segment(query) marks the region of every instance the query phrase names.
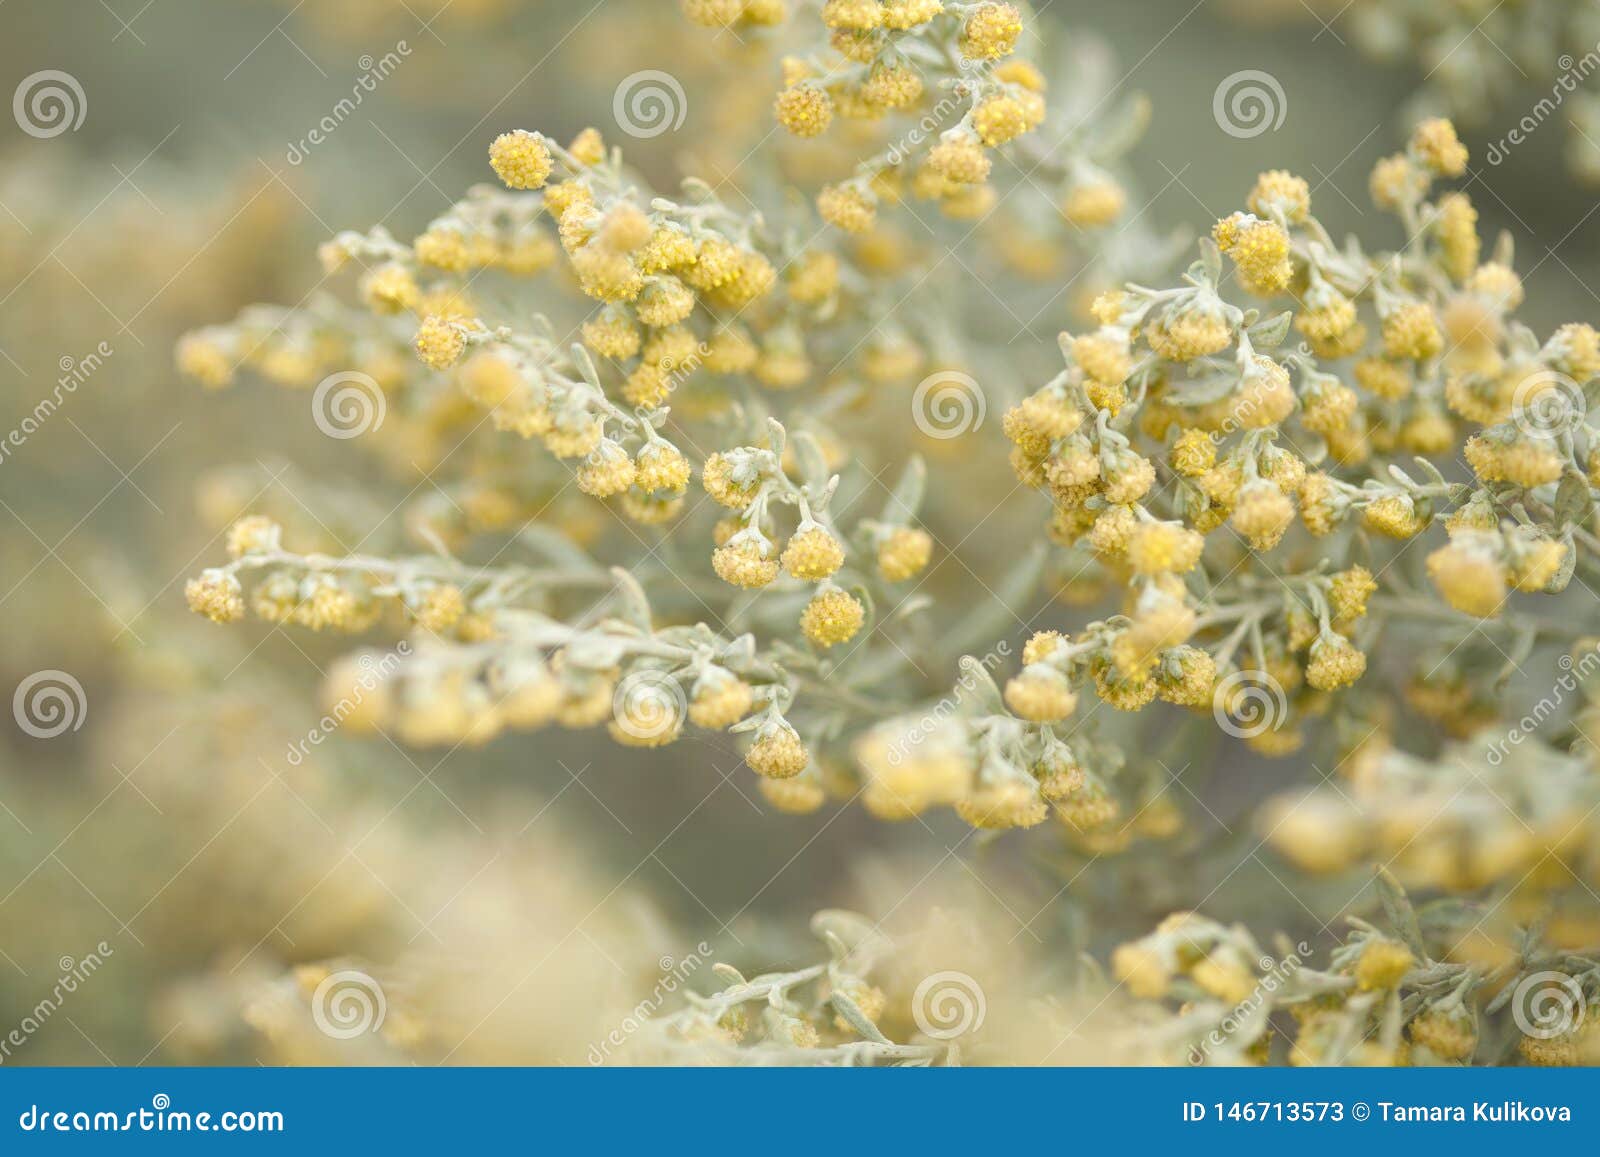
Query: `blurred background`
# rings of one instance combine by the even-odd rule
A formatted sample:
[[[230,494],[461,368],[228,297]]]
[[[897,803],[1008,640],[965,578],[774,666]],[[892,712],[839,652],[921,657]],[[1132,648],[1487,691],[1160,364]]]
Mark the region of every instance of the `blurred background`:
[[[628,144],[629,158],[665,189],[697,165],[677,141],[713,138],[728,93],[716,80],[758,68],[768,89],[773,60],[684,23],[667,0],[117,0],[75,4],[12,0],[0,6],[0,89],[18,94],[41,71],[66,74],[74,128],[26,132],[22,113],[0,120],[0,424],[13,433],[0,458],[0,691],[10,695],[43,672],[63,688],[64,724],[42,728],[0,715],[0,1031],[31,1023],[4,1063],[282,1062],[387,1056],[328,1052],[341,1042],[295,1032],[288,1012],[294,966],[347,959],[385,962],[406,1002],[451,1008],[424,1055],[455,1062],[583,1063],[595,1037],[649,992],[663,966],[705,944],[744,967],[793,960],[813,909],[878,903],[874,918],[953,901],[981,905],[1016,950],[1047,954],[1094,902],[1095,879],[1039,842],[980,840],[953,818],[889,826],[842,805],[797,818],[766,807],[731,747],[692,738],[664,752],[632,752],[579,735],[508,736],[482,749],[410,752],[382,739],[333,738],[296,766],[283,755],[317,720],[319,677],[348,644],[252,623],[223,631],[184,610],[182,582],[218,557],[228,521],[266,500],[332,549],[398,541],[402,506],[431,480],[365,459],[317,432],[310,409],[277,389],[205,392],[172,370],[174,339],[257,301],[298,302],[320,282],[314,247],[338,230],[380,224],[409,238],[488,172],[484,150],[496,133],[527,126],[565,140],[590,123],[610,133],[617,80],[641,68],[670,69],[690,90],[684,131]],[[1258,170],[1281,167],[1305,175],[1334,234],[1362,226],[1372,161],[1397,148],[1422,69],[1369,62],[1357,48],[1348,6],[1213,0],[1055,0],[1035,7],[1053,39],[1104,44],[1115,91],[1149,93],[1155,119],[1132,159],[1141,214],[1152,226],[1200,231],[1236,206]],[[1565,127],[1550,123],[1519,148],[1515,164],[1474,167],[1469,184],[1489,237],[1508,229],[1528,281],[1530,325],[1594,319],[1600,230],[1593,193],[1567,174]],[[1245,140],[1218,131],[1211,98],[1225,76],[1268,70],[1286,90],[1282,127]],[[1171,908],[1179,883],[1151,869],[1126,920],[1146,926]],[[1514,97],[1465,137],[1477,156],[1523,114]],[[1211,907],[1236,916],[1267,881],[1248,865]],[[308,136],[385,59],[395,63],[318,144]],[[1215,823],[1232,824],[1267,771],[1242,768]],[[1045,339],[1070,322],[1066,300],[1036,323]]]

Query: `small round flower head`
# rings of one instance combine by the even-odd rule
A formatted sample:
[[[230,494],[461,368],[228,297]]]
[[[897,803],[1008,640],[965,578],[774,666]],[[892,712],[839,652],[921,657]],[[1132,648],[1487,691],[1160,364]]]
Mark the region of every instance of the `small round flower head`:
[[[1192,569],[1198,562],[1204,547],[1204,536],[1175,522],[1147,522],[1139,525],[1129,537],[1126,553],[1129,564],[1139,574],[1183,573]]]
[[[1404,944],[1386,939],[1374,938],[1368,942],[1362,950],[1355,966],[1355,972],[1358,988],[1364,991],[1381,991],[1396,988],[1416,964],[1414,955]]]
[[[1540,355],[1555,369],[1568,375],[1581,385],[1600,374],[1600,332],[1588,325],[1575,323],[1561,326],[1546,344]]]
[[[749,684],[725,669],[710,666],[695,684],[688,710],[690,720],[698,726],[711,730],[723,730],[746,716],[752,707],[754,696]]]
[[[1022,656],[1024,667],[1046,662],[1068,645],[1068,638],[1059,631],[1040,631],[1032,635],[1024,646]]]
[[[1402,305],[1388,313],[1383,319],[1382,330],[1385,354],[1390,358],[1424,360],[1437,356],[1442,349],[1443,339],[1432,307],[1424,302],[1413,302]]]
[[[205,331],[184,335],[177,344],[175,355],[177,366],[180,372],[195,379],[208,388],[217,389],[230,385],[234,378],[234,360],[229,356],[221,342]]]
[[[695,297],[692,291],[677,278],[671,275],[660,275],[648,279],[635,304],[636,315],[645,325],[654,328],[662,328],[674,326],[688,318],[695,308]]]
[[[1479,434],[1468,440],[1464,448],[1464,456],[1479,478],[1486,482],[1506,482],[1529,488],[1555,481],[1561,474],[1563,467],[1562,457],[1551,444],[1541,439],[1515,438],[1508,440]]]
[[[583,129],[576,135],[568,146],[568,151],[574,159],[585,165],[597,165],[603,162],[606,156],[606,148],[602,135],[599,130],[591,126]]]
[[[1367,662],[1366,655],[1340,634],[1322,635],[1311,645],[1310,660],[1306,668],[1306,681],[1313,688],[1323,691],[1332,691],[1351,685],[1365,673]]]
[[[663,491],[681,494],[686,488],[691,475],[689,463],[679,451],[669,443],[657,441],[645,444],[639,451],[635,460],[634,484],[644,491],[651,492]]]
[[[1410,143],[1410,151],[1435,174],[1447,177],[1459,177],[1465,172],[1469,152],[1460,141],[1452,122],[1443,118],[1430,118],[1419,123],[1414,130]]]
[[[1033,128],[1028,110],[1021,100],[1012,96],[1002,95],[989,98],[980,104],[973,114],[973,126],[983,144],[989,147],[996,147],[1005,144]]]
[[[1385,495],[1369,503],[1363,512],[1363,522],[1369,528],[1388,537],[1399,539],[1408,539],[1422,532],[1427,527],[1427,519],[1418,512],[1412,499],[1407,495]]]
[[[779,123],[793,135],[805,138],[814,137],[826,131],[832,121],[834,112],[833,102],[825,88],[815,82],[803,81],[781,90],[775,102],[775,116]]]
[[[1532,593],[1546,590],[1563,566],[1569,548],[1566,544],[1549,538],[1540,537],[1518,547],[1511,558],[1513,583],[1519,591]]]
[[[1209,707],[1213,704],[1216,679],[1216,666],[1214,658],[1205,650],[1185,644],[1169,649],[1160,659],[1156,672],[1160,697],[1168,702],[1189,707]]]
[[[1309,392],[1304,396],[1301,421],[1306,428],[1316,433],[1333,434],[1348,428],[1359,406],[1359,397],[1353,390],[1337,382],[1323,384],[1316,392]]]
[[[794,728],[784,721],[761,728],[755,741],[745,753],[745,760],[752,770],[765,777],[775,779],[788,779],[801,773],[810,761],[810,755]]]
[[[1363,358],[1354,365],[1354,373],[1357,384],[1377,396],[1386,400],[1398,400],[1407,396],[1413,388],[1413,382],[1409,368],[1403,364],[1378,358]]]
[[[1112,224],[1120,218],[1126,206],[1127,195],[1121,184],[1106,174],[1097,174],[1086,178],[1074,180],[1063,197],[1060,208],[1064,219],[1082,228],[1099,228]]]
[[[490,162],[497,176],[510,188],[518,190],[534,190],[544,186],[552,170],[552,158],[549,148],[539,135],[522,130],[515,130],[497,137],[490,146]]]
[[[576,475],[577,486],[582,492],[597,497],[609,497],[621,493],[633,484],[636,472],[634,462],[619,443],[605,438],[596,449],[586,456]]]
[[[827,792],[820,778],[804,774],[786,779],[761,778],[758,782],[758,789],[766,801],[775,809],[786,814],[803,815],[814,813],[826,802]]]
[[[419,262],[448,272],[463,273],[472,266],[472,258],[467,241],[459,229],[435,224],[413,241],[413,252]]]
[[[1214,228],[1213,235],[1220,249],[1234,259],[1243,287],[1249,292],[1262,296],[1269,296],[1286,288],[1294,273],[1290,260],[1290,238],[1283,228],[1275,222],[1236,212],[1231,217],[1220,220]]]
[[[1426,1048],[1441,1060],[1459,1062],[1468,1060],[1476,1049],[1477,1032],[1470,1013],[1459,1004],[1448,1010],[1429,1008],[1418,1015],[1408,1025],[1408,1033],[1413,1043]]]
[[[1358,564],[1332,575],[1327,596],[1336,620],[1351,621],[1365,616],[1369,598],[1378,588],[1370,569]]]
[[[1220,309],[1203,303],[1198,299],[1191,299],[1182,305],[1170,310],[1153,325],[1147,335],[1148,344],[1161,356],[1180,363],[1220,352],[1233,343],[1233,332]]]
[[[1476,267],[1481,249],[1481,242],[1477,229],[1478,214],[1469,197],[1462,193],[1453,193],[1439,199],[1432,228],[1446,270],[1453,279],[1459,282],[1467,279]]]
[[[712,374],[731,374],[747,372],[755,366],[761,355],[760,348],[743,328],[736,325],[731,325],[714,331],[707,342],[702,361],[703,369]]]
[[[991,169],[991,162],[981,143],[976,137],[960,132],[946,135],[929,152],[927,162],[934,172],[953,184],[980,184],[987,180]]]
[[[1216,442],[1208,432],[1198,429],[1189,429],[1182,432],[1175,442],[1169,455],[1169,462],[1173,469],[1187,477],[1196,478],[1205,474],[1216,464]]]
[[[1021,14],[1015,5],[987,0],[969,10],[962,26],[959,47],[962,56],[970,60],[994,60],[1011,54],[1023,30]]]
[[[782,554],[782,566],[791,576],[805,580],[816,581],[827,578],[836,572],[844,562],[844,549],[835,537],[824,527],[814,524],[802,529],[789,540]]]
[[[1427,568],[1430,578],[1439,592],[1452,607],[1467,614],[1482,618],[1498,616],[1509,594],[1509,576],[1498,551],[1498,534],[1464,531],[1457,533],[1448,544],[1432,552],[1427,558]]]
[[[411,272],[401,264],[391,262],[380,266],[369,272],[363,280],[361,287],[363,298],[374,311],[387,314],[399,313],[413,308],[422,295]]]
[[[1279,216],[1292,224],[1306,221],[1310,213],[1310,191],[1307,181],[1284,170],[1271,170],[1260,174],[1247,200],[1247,205],[1251,212],[1261,217]]]
[[[1252,549],[1259,551],[1269,551],[1278,544],[1294,518],[1295,508],[1291,499],[1274,483],[1259,481],[1242,488],[1231,518],[1231,524],[1249,543]]]
[[[747,480],[735,477],[735,468],[732,460],[719,452],[713,454],[706,460],[702,473],[702,482],[708,495],[721,505],[731,509],[744,509],[754,499],[758,481],[753,477]]]
[[[896,31],[906,31],[927,23],[944,11],[943,0],[881,0],[883,9],[882,22],[884,27]]]
[[[1000,830],[1034,827],[1049,817],[1049,805],[1040,797],[1037,787],[1028,781],[1018,778],[991,785],[981,785],[954,803],[954,809],[958,816],[973,827],[988,830]]]
[[[1111,959],[1112,972],[1131,994],[1141,999],[1156,1000],[1163,998],[1167,993],[1173,977],[1173,970],[1161,953],[1143,942],[1136,941],[1120,945],[1113,951]]]
[[[418,624],[426,630],[436,634],[442,634],[455,626],[466,612],[467,608],[462,590],[454,584],[440,584],[429,588],[411,610]]]
[[[1022,719],[1039,723],[1057,723],[1071,715],[1076,705],[1076,696],[1065,676],[1053,666],[1037,663],[1025,667],[1021,673],[1007,682],[1004,694],[1006,705]]]
[[[420,359],[431,368],[438,370],[448,369],[459,361],[465,349],[465,336],[457,324],[436,316],[430,316],[421,323],[414,340],[414,346]]]
[[[828,648],[847,641],[855,636],[863,625],[865,613],[862,603],[852,595],[836,587],[828,586],[819,591],[806,606],[800,620],[801,629],[806,638],[819,647]]]
[[[900,582],[914,577],[926,567],[931,557],[933,538],[921,528],[899,527],[890,532],[878,546],[877,563],[880,575],[888,582]]]
[[[622,360],[634,356],[640,349],[642,337],[640,332],[622,307],[607,306],[583,324],[581,333],[584,345],[598,356]]]
[[[556,457],[566,459],[585,457],[596,449],[604,439],[604,427],[602,421],[587,414],[574,417],[558,416],[551,426],[541,434],[544,445]]]
[[[861,96],[871,105],[885,109],[898,109],[909,108],[917,103],[923,92],[923,82],[916,70],[907,64],[895,62],[876,65],[861,89]]]
[[[185,587],[185,597],[191,610],[219,623],[233,622],[243,617],[245,609],[241,584],[231,572],[216,568],[207,568],[197,577],[188,581]]]
[[[713,552],[713,568],[718,576],[732,585],[748,589],[756,589],[767,586],[776,579],[778,572],[778,560],[770,557],[770,543],[747,532],[736,535]]]
[[[272,519],[263,515],[249,515],[236,520],[228,530],[226,544],[229,556],[236,559],[244,556],[278,551],[281,545],[282,528]]]

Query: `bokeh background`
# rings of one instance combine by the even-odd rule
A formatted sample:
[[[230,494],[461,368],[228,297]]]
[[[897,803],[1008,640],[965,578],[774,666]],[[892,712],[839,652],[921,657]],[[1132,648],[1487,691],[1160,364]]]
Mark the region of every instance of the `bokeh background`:
[[[264,388],[207,393],[172,370],[173,340],[255,301],[298,302],[320,282],[314,247],[339,229],[381,224],[408,238],[487,172],[484,149],[496,133],[527,126],[566,140],[589,123],[610,134],[616,82],[639,68],[670,69],[690,93],[684,130],[628,145],[630,159],[666,188],[698,160],[681,142],[714,136],[734,81],[769,88],[771,60],[682,23],[667,0],[11,0],[0,5],[0,90],[8,94],[41,69],[66,72],[82,87],[83,119],[77,129],[41,138],[0,116],[0,427],[16,431],[66,375],[82,378],[0,463],[0,690],[7,696],[38,671],[67,672],[83,690],[71,728],[42,739],[0,713],[0,1027],[39,1021],[4,1063],[264,1062],[378,1058],[296,1028],[293,968],[333,960],[404,962],[411,1002],[449,1008],[453,1034],[433,1051],[445,1060],[583,1063],[597,1034],[651,991],[663,958],[682,959],[702,943],[744,967],[797,959],[813,909],[876,905],[874,919],[940,904],[976,904],[1007,944],[1039,957],[1084,946],[1078,926],[1096,904],[1096,876],[1037,842],[980,839],[953,819],[887,826],[848,806],[790,818],[765,807],[729,747],[696,740],[644,755],[579,736],[512,737],[442,758],[376,739],[334,738],[297,767],[283,753],[318,717],[317,684],[341,643],[253,624],[224,631],[185,612],[182,581],[218,557],[228,518],[265,496],[338,547],[400,541],[403,505],[433,484],[320,435],[303,398]],[[1052,38],[1095,49],[1114,90],[1149,94],[1155,118],[1132,160],[1140,216],[1156,228],[1198,231],[1232,208],[1261,168],[1305,174],[1334,233],[1362,226],[1371,162],[1398,147],[1417,69],[1369,63],[1353,45],[1347,8],[1249,0],[1056,0],[1035,5]],[[1469,185],[1489,236],[1510,230],[1529,286],[1526,320],[1541,327],[1596,316],[1600,225],[1593,193],[1566,175],[1562,126],[1549,123],[1503,167],[1475,166]],[[1247,140],[1217,131],[1211,95],[1226,75],[1268,69],[1287,94],[1282,128]],[[302,144],[366,71],[404,45],[403,60],[320,145]],[[1231,776],[1212,822],[1232,826],[1270,773],[1227,752]],[[1243,918],[1273,887],[1264,861],[1245,865],[1210,907]],[[1134,928],[1164,916],[1183,884],[1157,863],[1144,873]],[[38,1002],[93,954],[94,975],[41,1019]],[[1032,326],[1044,345],[1069,321],[1066,299]],[[1491,121],[1465,134],[1476,152],[1506,127]],[[962,594],[955,573],[934,585]]]

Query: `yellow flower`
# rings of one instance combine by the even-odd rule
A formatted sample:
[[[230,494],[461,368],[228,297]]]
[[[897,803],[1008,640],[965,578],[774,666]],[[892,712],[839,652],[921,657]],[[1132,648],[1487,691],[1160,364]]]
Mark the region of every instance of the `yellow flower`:
[[[959,50],[969,60],[991,60],[1010,55],[1023,29],[1021,14],[1014,5],[987,0],[969,10],[962,26]]]
[[[746,763],[760,775],[775,779],[786,779],[798,775],[810,761],[809,753],[793,728],[785,722],[763,728],[755,741],[745,754]]]
[[[783,552],[781,561],[785,570],[793,577],[813,581],[824,579],[835,573],[844,562],[844,549],[835,537],[824,527],[814,524],[801,530],[790,539]]]
[[[1341,635],[1333,634],[1319,637],[1312,645],[1306,672],[1306,682],[1316,690],[1329,691],[1352,685],[1366,670],[1366,656]]]
[[[817,646],[828,648],[848,640],[857,634],[864,622],[864,607],[859,600],[845,591],[830,586],[819,591],[807,605],[801,616],[800,625],[804,636]]]
[[[933,541],[929,534],[919,528],[900,527],[893,530],[879,545],[877,555],[877,564],[880,573],[885,580],[891,582],[901,582],[915,576],[926,567],[931,557]]]
[[[520,130],[516,130],[497,137],[492,143],[489,152],[491,165],[497,175],[510,188],[520,190],[534,190],[544,186],[552,170],[552,158],[548,147],[540,135]]]
[[[775,103],[775,115],[779,123],[792,134],[801,137],[815,137],[826,131],[833,118],[833,101],[821,85],[809,81],[789,86],[780,92]]]

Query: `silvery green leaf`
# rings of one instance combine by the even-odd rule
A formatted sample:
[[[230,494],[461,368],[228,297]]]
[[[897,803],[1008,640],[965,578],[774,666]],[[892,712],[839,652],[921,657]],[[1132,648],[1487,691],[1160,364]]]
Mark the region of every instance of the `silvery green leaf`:
[[[1396,932],[1417,957],[1419,961],[1427,959],[1427,953],[1414,907],[1406,893],[1395,878],[1386,868],[1380,867],[1377,872],[1376,879],[1381,900],[1390,923]]]
[[[1564,529],[1575,524],[1587,522],[1593,514],[1594,503],[1587,480],[1575,470],[1569,470],[1564,475],[1559,485],[1553,504],[1555,522],[1558,529]],[[1574,553],[1569,551],[1569,557]]]
[[[974,705],[981,714],[1005,714],[1003,698],[999,688],[981,661],[969,655],[962,657],[959,663],[960,674],[960,685],[957,690],[957,698],[963,702]]]
[[[855,1001],[842,990],[835,989],[829,998],[833,1006],[840,1014],[862,1037],[875,1043],[887,1045],[892,1043],[863,1012]]]
[[[1139,93],[1119,104],[1117,108],[1096,124],[1092,150],[1093,159],[1102,163],[1114,161],[1124,156],[1135,147],[1146,132],[1151,120],[1151,102],[1145,94]]]
[[[1223,268],[1221,251],[1211,237],[1205,236],[1200,239],[1201,259],[1200,263],[1206,277],[1211,285],[1215,286],[1220,282]]]
[[[631,573],[620,567],[615,567],[610,571],[616,583],[620,617],[647,635],[651,631],[653,618],[647,596],[643,588]]]
[[[925,490],[926,466],[921,455],[913,455],[908,462],[883,509],[881,521],[891,524],[906,524],[915,517],[920,507]]]
[[[816,491],[820,491],[827,483],[829,472],[823,452],[815,437],[809,431],[800,431],[794,437],[793,443],[801,481]]]
[[[572,666],[590,670],[607,670],[618,665],[626,653],[626,648],[622,640],[598,633],[581,634],[566,645],[564,652],[567,660]]]
[[[1259,349],[1271,349],[1281,345],[1288,335],[1292,316],[1291,311],[1284,311],[1270,318],[1256,323],[1249,328],[1249,334],[1253,345]]]
[[[598,574],[602,568],[592,557],[565,534],[549,526],[538,523],[529,523],[517,533],[517,541],[526,546],[558,569],[585,574]]]
[[[747,985],[749,981],[734,967],[721,961],[713,964],[713,972],[727,980],[732,984],[739,985]]]

